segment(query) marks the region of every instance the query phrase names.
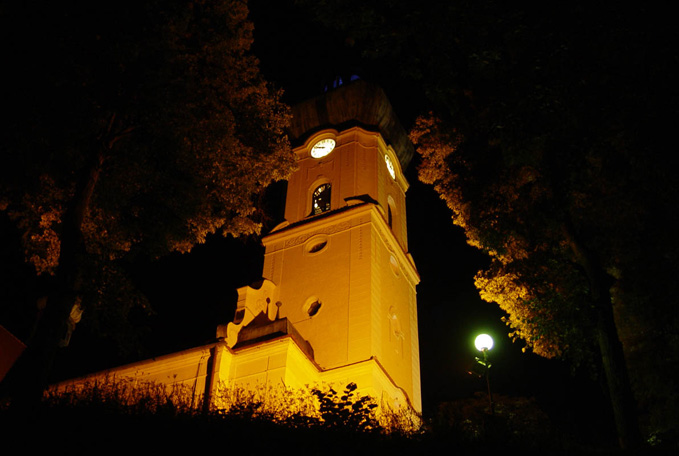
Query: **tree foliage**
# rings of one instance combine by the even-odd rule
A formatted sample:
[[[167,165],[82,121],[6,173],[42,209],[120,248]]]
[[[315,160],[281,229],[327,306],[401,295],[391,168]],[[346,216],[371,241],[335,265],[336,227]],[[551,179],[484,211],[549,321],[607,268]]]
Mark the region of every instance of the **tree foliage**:
[[[358,387],[354,382],[347,384],[344,391],[340,396],[332,387],[326,391],[316,388],[312,389],[311,393],[316,397],[319,403],[319,412],[323,425],[329,428],[342,429],[349,430],[353,432],[362,432],[373,433],[382,431],[381,427],[375,413],[377,406],[375,399],[369,396],[360,396],[355,393]]]
[[[52,334],[32,342],[48,347],[62,337],[73,305],[78,302],[84,309],[96,307],[129,308],[135,301],[128,295],[109,291],[131,289],[123,264],[139,256],[155,258],[172,251],[186,252],[213,233],[238,236],[259,231],[255,195],[273,181],[285,178],[295,164],[284,132],[289,120],[288,108],[279,101],[281,93],[269,87],[259,73],[257,59],[249,53],[254,25],[247,20],[247,2],[239,0],[196,2],[119,2],[105,6],[76,1],[58,5],[30,2],[2,7],[3,34],[10,80],[3,88],[3,108],[10,114],[3,140],[0,173],[0,209],[17,225],[27,261],[34,265],[36,274],[53,276],[40,334]]]
[[[248,53],[254,27],[246,20],[247,8],[244,1],[208,3],[201,2],[152,4],[140,9],[130,3],[81,11],[43,9],[30,19],[38,33],[29,47],[13,36],[17,48],[25,55],[16,56],[17,80],[12,87],[12,108],[17,110],[10,126],[9,166],[3,166],[4,207],[29,235],[26,239],[27,255],[39,272],[53,272],[58,258],[58,225],[75,189],[75,176],[100,147],[108,148],[103,167],[83,229],[89,251],[116,258],[142,246],[157,254],[172,250],[187,251],[209,233],[220,232],[238,235],[256,231],[252,195],[274,180],[286,177],[292,162],[284,134],[288,112],[258,73],[256,58]],[[40,71],[40,67],[51,67],[50,72]]]
[[[449,103],[458,109],[444,109],[420,120],[412,132],[423,158],[419,178],[434,185],[453,211],[453,221],[464,229],[470,243],[484,250],[493,259],[490,267],[475,278],[482,297],[503,307],[513,335],[523,338],[538,355],[566,357],[578,364],[601,365],[611,388],[621,390],[625,360],[631,368],[632,382],[647,419],[667,418],[665,399],[674,397],[665,362],[675,366],[679,359],[675,350],[665,350],[679,334],[679,323],[672,310],[677,285],[668,275],[678,268],[679,248],[672,234],[679,225],[674,208],[679,200],[679,193],[673,178],[676,161],[663,153],[672,141],[666,133],[666,122],[677,114],[669,102],[678,98],[670,76],[678,63],[667,47],[670,34],[660,19],[645,11],[567,9],[558,16],[533,14],[526,12],[491,22],[497,27],[490,34],[506,36],[506,44],[496,41],[491,58],[472,66],[483,48],[471,53],[464,67],[473,76],[465,90],[447,92]],[[626,359],[614,354],[619,340],[624,344]],[[608,391],[614,402],[622,400],[616,392]],[[606,365],[615,357],[620,369]]]
[[[473,158],[465,157],[461,149],[462,137],[446,138],[439,120],[420,118],[411,135],[422,157],[419,176],[423,182],[433,184],[452,210],[454,223],[464,229],[470,244],[483,250],[493,259],[489,268],[476,274],[475,282],[483,299],[497,303],[507,313],[506,322],[512,329],[511,337],[523,339],[538,354],[549,358],[567,355],[578,363],[591,357],[594,318],[592,304],[589,299],[587,282],[574,260],[569,244],[563,238],[566,220],[559,217],[550,189],[546,187],[537,168],[522,163],[501,170],[483,169],[484,176],[478,179],[479,170],[470,170]],[[482,187],[480,181],[487,182],[488,187]]]

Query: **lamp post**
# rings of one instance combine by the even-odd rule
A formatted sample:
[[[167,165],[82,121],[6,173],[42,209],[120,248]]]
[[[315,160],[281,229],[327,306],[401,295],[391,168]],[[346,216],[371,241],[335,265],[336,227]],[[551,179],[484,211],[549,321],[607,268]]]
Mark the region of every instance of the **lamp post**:
[[[475,340],[475,347],[483,353],[483,359],[477,357],[475,358],[478,364],[482,365],[484,368],[487,386],[490,411],[490,415],[494,414],[494,409],[489,378],[489,370],[491,366],[489,359],[488,352],[493,346],[493,340],[488,334],[479,334]]]

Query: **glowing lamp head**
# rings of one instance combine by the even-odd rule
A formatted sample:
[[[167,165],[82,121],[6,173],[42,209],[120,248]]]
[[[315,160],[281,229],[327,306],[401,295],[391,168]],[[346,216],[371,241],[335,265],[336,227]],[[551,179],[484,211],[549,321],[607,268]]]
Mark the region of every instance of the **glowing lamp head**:
[[[475,342],[475,347],[480,351],[488,350],[492,349],[493,345],[493,340],[490,335],[485,334],[481,334],[476,337]]]

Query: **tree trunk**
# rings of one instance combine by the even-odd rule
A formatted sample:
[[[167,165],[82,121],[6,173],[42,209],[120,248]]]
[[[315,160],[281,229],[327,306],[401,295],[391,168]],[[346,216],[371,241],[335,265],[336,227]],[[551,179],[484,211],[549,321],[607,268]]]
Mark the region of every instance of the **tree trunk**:
[[[12,396],[12,404],[18,409],[24,409],[28,413],[37,404],[49,382],[53,364],[59,349],[60,342],[66,335],[70,313],[80,295],[83,263],[86,252],[82,231],[82,226],[93,196],[104,161],[116,141],[132,130],[126,130],[117,134],[112,131],[116,116],[112,116],[107,129],[97,142],[97,146],[86,168],[83,169],[72,198],[64,214],[61,225],[60,254],[55,276],[55,286],[49,294],[45,308],[38,322],[34,338],[2,383],[2,395]]]
[[[642,441],[637,418],[636,404],[631,387],[622,346],[617,333],[609,297],[607,307],[603,307],[603,302],[597,307],[597,338],[600,351],[610,399],[617,430],[620,447],[624,449],[634,449],[640,447]]]
[[[611,405],[620,447],[624,449],[635,449],[641,447],[642,441],[639,426],[635,400],[632,391],[622,345],[619,338],[614,318],[610,290],[612,284],[610,278],[603,270],[594,256],[589,253],[576,239],[569,228],[564,228],[564,232],[571,248],[579,264],[584,269],[590,284],[590,293],[596,308],[596,334],[607,385],[608,395]]]

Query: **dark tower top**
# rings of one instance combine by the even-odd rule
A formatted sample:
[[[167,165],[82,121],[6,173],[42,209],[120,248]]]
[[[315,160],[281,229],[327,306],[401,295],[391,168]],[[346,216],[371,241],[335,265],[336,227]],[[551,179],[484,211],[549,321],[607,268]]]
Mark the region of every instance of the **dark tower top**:
[[[367,130],[378,131],[389,145],[394,148],[400,162],[402,169],[406,169],[414,154],[414,148],[408,137],[407,133],[398,120],[394,111],[383,90],[378,86],[362,80],[358,80],[327,92],[322,95],[297,104],[292,109],[293,118],[289,133],[290,138],[293,144],[304,141],[309,135],[322,129],[331,128],[342,129],[353,126],[359,126]]]

